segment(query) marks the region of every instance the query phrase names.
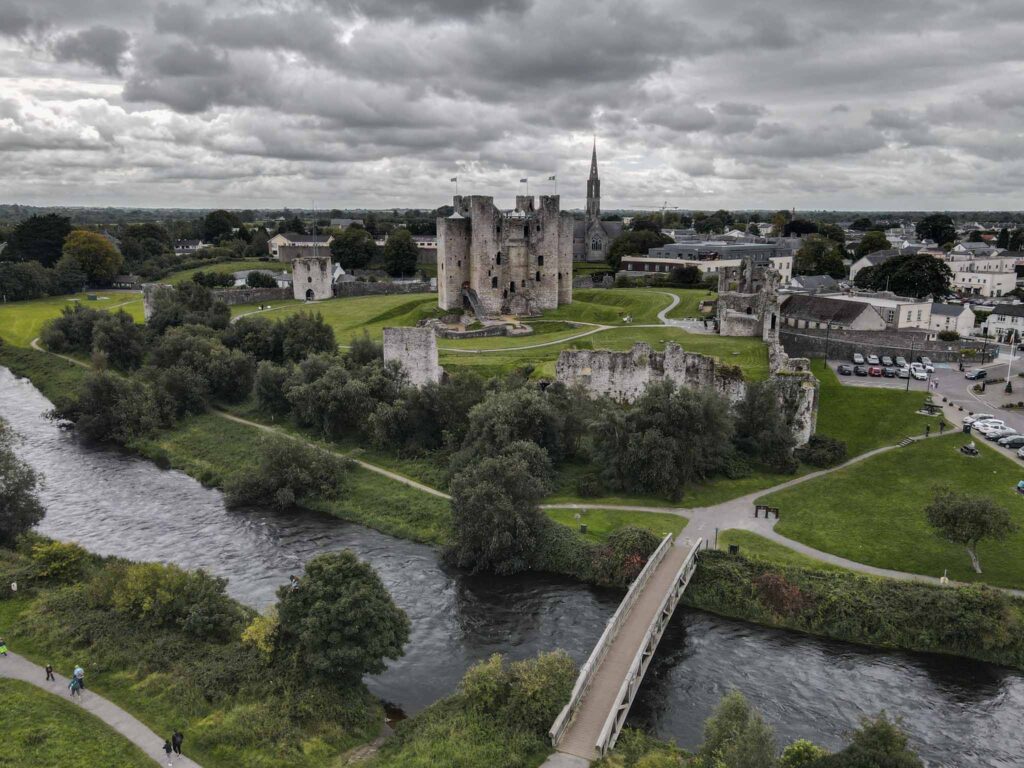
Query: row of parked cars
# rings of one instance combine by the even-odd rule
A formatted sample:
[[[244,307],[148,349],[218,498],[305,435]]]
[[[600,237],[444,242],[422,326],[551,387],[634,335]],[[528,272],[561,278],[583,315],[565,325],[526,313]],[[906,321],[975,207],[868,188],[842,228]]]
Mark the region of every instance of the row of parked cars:
[[[963,418],[963,424],[969,427],[986,439],[1006,448],[1016,450],[1019,457],[1024,459],[1024,435],[1018,433],[1014,428],[1007,426],[1004,420],[997,418],[992,414],[986,413],[977,413]]]
[[[891,357],[887,355],[879,356],[872,354],[865,356],[860,353],[855,353],[852,358],[853,366],[842,364],[838,366],[837,371],[840,375],[849,375],[894,378],[913,378],[919,380],[926,380],[929,374],[934,372],[934,365],[928,357],[921,356],[914,362],[908,364],[904,356]]]

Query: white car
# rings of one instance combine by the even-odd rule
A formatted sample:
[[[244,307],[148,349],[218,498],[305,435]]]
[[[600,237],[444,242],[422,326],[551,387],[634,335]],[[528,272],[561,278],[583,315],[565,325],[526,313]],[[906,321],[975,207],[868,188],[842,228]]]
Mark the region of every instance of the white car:
[[[978,421],[982,421],[995,418],[995,414],[985,413],[975,413],[975,414],[964,417],[962,423],[965,425],[971,425]]]
[[[915,368],[911,367],[910,372],[911,376],[916,380],[926,380],[928,377],[928,375],[923,368]]]
[[[1024,459],[1024,446],[1017,451],[1017,453],[1018,457]]]
[[[864,365],[865,361],[864,356],[860,353],[854,353],[852,357],[852,362],[856,365]]]
[[[1004,427],[1000,428],[996,428],[988,430],[984,433],[985,438],[993,441],[1013,435],[1017,435],[1017,430],[1010,427]]]
[[[935,369],[933,364],[929,357],[925,357],[919,358],[920,362],[928,373],[934,373]]]
[[[880,365],[880,360],[878,356],[874,354],[869,354],[866,359],[867,360],[867,364],[872,365]]]
[[[994,431],[1006,428],[1005,422],[998,420],[990,420],[980,424],[976,423],[973,425],[976,431],[983,435],[987,435]]]

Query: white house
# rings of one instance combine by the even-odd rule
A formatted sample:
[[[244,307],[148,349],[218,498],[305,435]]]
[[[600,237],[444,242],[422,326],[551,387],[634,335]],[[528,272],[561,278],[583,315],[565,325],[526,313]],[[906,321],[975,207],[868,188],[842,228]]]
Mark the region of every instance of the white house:
[[[848,301],[859,302],[872,306],[885,323],[886,327],[891,330],[912,329],[929,329],[931,321],[931,301],[905,297],[901,297],[890,294],[851,294],[840,297]]]
[[[333,235],[306,235],[290,232],[276,235],[268,240],[268,252],[275,258],[281,261],[290,262],[297,258],[318,255],[329,255],[329,247],[333,240]]]
[[[931,313],[930,330],[935,332],[950,331],[955,331],[962,337],[969,336],[973,331],[975,319],[974,312],[966,305],[931,303]]]
[[[1024,304],[1002,304],[996,306],[983,324],[983,330],[988,334],[994,336],[1001,342],[1013,341],[1018,342],[1024,339]]]

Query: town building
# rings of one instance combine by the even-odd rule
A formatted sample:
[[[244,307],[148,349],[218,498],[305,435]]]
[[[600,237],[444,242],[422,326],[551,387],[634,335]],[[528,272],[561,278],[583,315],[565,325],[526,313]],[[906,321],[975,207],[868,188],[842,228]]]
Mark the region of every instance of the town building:
[[[251,269],[237,271],[233,273],[234,283],[234,287],[243,287],[247,285],[248,274],[255,272],[261,272],[273,278],[279,288],[291,288],[293,282],[291,273],[286,271],[278,272],[267,269]]]
[[[785,289],[791,292],[797,292],[810,294],[825,293],[834,293],[840,290],[840,284],[836,279],[829,275],[794,275],[790,280],[789,284]]]
[[[932,303],[930,329],[936,333],[946,331],[955,331],[962,337],[967,337],[973,333],[975,318],[975,314],[969,306],[960,304]]]
[[[438,304],[445,309],[471,308],[478,317],[488,317],[508,313],[522,315],[536,314],[572,302],[573,219],[570,214],[560,211],[559,195],[541,195],[538,208],[534,196],[517,195],[514,209],[506,213],[495,207],[491,196],[457,196],[453,200],[454,211],[450,217],[437,219]]]
[[[329,220],[331,228],[344,230],[351,226],[356,225],[360,227],[364,226],[364,219],[338,218],[333,218]]]
[[[210,247],[210,244],[204,242],[200,239],[183,239],[179,240],[175,240],[172,245],[175,255],[189,255],[205,248]]]
[[[1015,289],[1017,280],[1015,267],[1024,255],[1018,252],[1003,251],[997,252],[993,255],[982,251],[966,250],[958,251],[954,249],[941,257],[953,273],[952,288],[962,294],[989,298],[1002,296]],[[980,245],[977,243],[968,243],[963,245]]]
[[[868,267],[877,266],[901,254],[898,249],[885,249],[864,255],[858,259],[854,260],[850,268],[849,278],[851,283],[855,280],[857,273],[863,269]]]
[[[881,292],[879,293],[859,293],[829,297],[869,305],[874,309],[885,323],[885,327],[890,330],[917,329],[930,329],[932,300],[897,296],[891,293]]]
[[[584,220],[574,222],[572,247],[572,256],[575,261],[598,262],[607,261],[612,243],[622,230],[625,223],[618,221],[602,221],[600,214],[600,182],[598,170],[595,139],[592,155],[590,173],[587,184],[587,206]]]
[[[885,331],[886,323],[874,308],[864,303],[847,301],[841,298],[830,298],[819,296],[795,294],[784,298],[781,307],[781,323],[783,327],[799,329],[833,329],[863,331]]]
[[[142,280],[140,276],[132,274],[123,274],[114,276],[111,284],[113,288],[128,289],[137,290],[141,288]]]
[[[1024,340],[1024,304],[1001,304],[994,307],[992,312],[982,325],[982,330],[986,335],[993,336],[1001,343],[1011,342],[1016,343]]]
[[[786,283],[792,277],[794,256],[791,250],[776,243],[752,243],[732,244],[721,241],[700,241],[696,242],[678,242],[650,249],[646,255],[624,256],[619,269],[632,276],[654,273],[668,273],[675,267],[695,266],[704,274],[717,275],[721,270],[740,267],[745,258],[751,257],[770,264]]]
[[[309,235],[288,232],[275,235],[268,240],[268,251],[271,256],[283,262],[291,262],[298,258],[315,256],[328,253],[329,246],[333,241],[333,236],[321,234]]]

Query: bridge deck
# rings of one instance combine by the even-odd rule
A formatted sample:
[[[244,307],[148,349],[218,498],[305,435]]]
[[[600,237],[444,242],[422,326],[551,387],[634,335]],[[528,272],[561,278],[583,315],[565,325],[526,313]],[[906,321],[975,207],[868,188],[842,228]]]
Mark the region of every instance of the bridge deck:
[[[657,566],[611,645],[582,701],[576,715],[558,746],[558,751],[590,760],[599,758],[595,746],[607,718],[615,703],[619,691],[649,627],[688,553],[689,546],[678,540],[675,546],[671,546],[663,559]]]

